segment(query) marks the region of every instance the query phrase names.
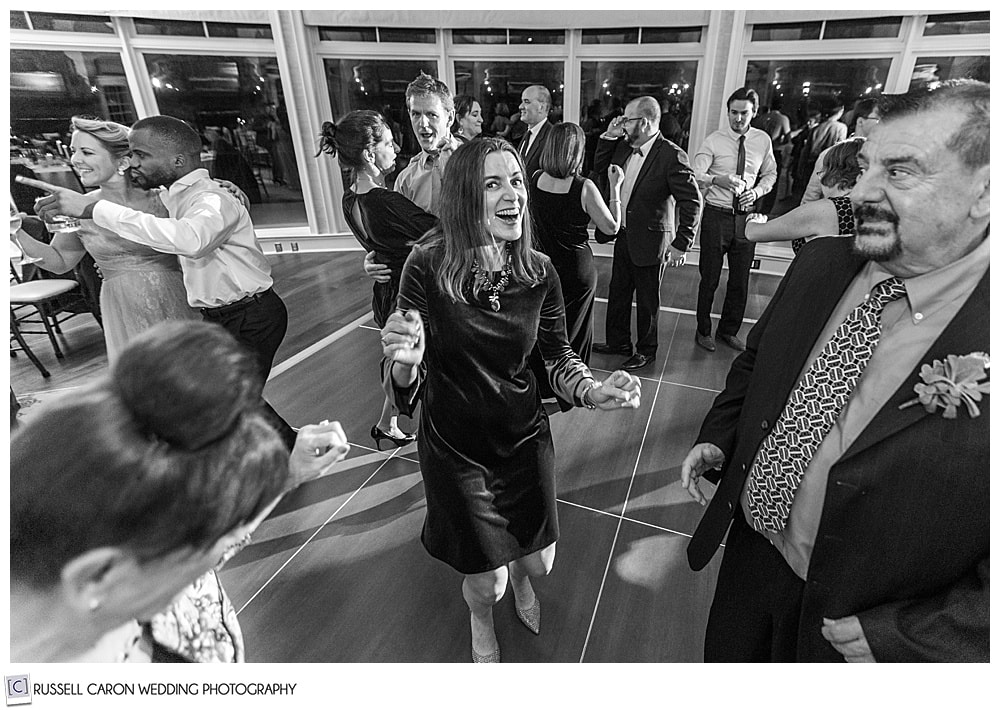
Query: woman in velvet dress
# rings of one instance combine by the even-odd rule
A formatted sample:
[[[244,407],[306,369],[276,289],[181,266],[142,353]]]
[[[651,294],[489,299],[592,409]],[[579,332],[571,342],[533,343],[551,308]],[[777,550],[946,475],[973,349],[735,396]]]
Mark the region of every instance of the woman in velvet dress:
[[[395,307],[403,265],[410,252],[412,243],[437,224],[437,219],[397,192],[385,188],[385,177],[394,170],[397,149],[392,133],[381,115],[373,111],[357,110],[349,113],[336,124],[324,122],[321,135],[321,151],[338,158],[342,166],[351,171],[350,188],[344,191],[343,212],[354,235],[367,252],[373,252],[376,260],[389,268],[391,275],[387,282],[374,282],[372,306],[375,321],[380,329]],[[415,437],[399,429],[396,409],[391,398],[387,396],[378,422],[372,427],[371,435],[380,449],[383,438],[399,447],[412,442]]]
[[[593,338],[593,310],[597,284],[597,274],[589,241],[588,225],[592,220],[603,233],[616,234],[620,226],[621,205],[620,190],[624,175],[620,166],[611,165],[608,170],[610,197],[607,206],[594,182],[580,175],[584,157],[585,137],[582,128],[572,123],[561,123],[552,127],[540,160],[541,170],[530,178],[530,199],[537,240],[542,251],[549,256],[559,277],[565,308],[567,336],[571,347],[585,363],[589,363]]]
[[[472,653],[475,662],[499,662],[500,652],[493,626],[492,608],[511,582],[518,619],[536,634],[540,627],[540,606],[529,579],[551,571],[558,535],[552,438],[527,356],[538,341],[552,388],[574,405],[605,410],[639,407],[639,380],[620,370],[599,383],[568,345],[558,277],[548,257],[532,249],[523,164],[515,148],[502,139],[486,138],[460,146],[449,161],[443,180],[441,224],[414,247],[404,267],[397,309],[382,329],[384,381],[404,413],[423,401],[418,447],[428,510],[421,539],[428,552],[463,574],[462,594],[470,610]]]

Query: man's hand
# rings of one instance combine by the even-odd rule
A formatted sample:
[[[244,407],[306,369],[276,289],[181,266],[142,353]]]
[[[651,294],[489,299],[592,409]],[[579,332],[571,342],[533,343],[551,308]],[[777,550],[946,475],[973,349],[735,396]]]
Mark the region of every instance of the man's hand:
[[[291,488],[319,477],[328,472],[331,466],[345,457],[350,448],[345,434],[339,422],[324,421],[317,425],[306,425],[299,430],[289,460],[289,467],[291,475]]]
[[[821,632],[823,636],[845,659],[849,663],[872,663],[876,662],[857,615],[834,620],[824,618]]]
[[[376,257],[375,252],[373,251],[367,253],[364,260],[364,270],[368,276],[377,282],[382,283],[387,283],[391,281],[391,270],[388,266],[375,261]]]
[[[683,461],[681,469],[681,484],[700,505],[704,506],[708,503],[699,486],[699,479],[704,472],[711,469],[720,470],[725,460],[725,456],[722,450],[714,444],[708,443],[699,443],[694,446]]]
[[[68,188],[53,185],[34,179],[18,175],[15,179],[21,183],[50,193],[35,200],[35,214],[48,223],[53,223],[55,215],[88,219],[92,218],[93,206],[97,200]]]
[[[726,187],[733,191],[734,194],[741,195],[747,188],[746,180],[734,174],[732,175],[719,176],[723,184],[722,187]]]
[[[235,184],[230,181],[218,178],[214,178],[214,181],[240,201],[244,208],[249,211],[251,203],[245,192]]]
[[[666,265],[669,267],[678,267],[684,265],[686,258],[686,252],[677,251],[668,247],[667,252],[667,258]]]
[[[757,199],[756,191],[752,189],[748,189],[740,194],[738,198],[740,209],[745,211],[751,209],[754,203]]]

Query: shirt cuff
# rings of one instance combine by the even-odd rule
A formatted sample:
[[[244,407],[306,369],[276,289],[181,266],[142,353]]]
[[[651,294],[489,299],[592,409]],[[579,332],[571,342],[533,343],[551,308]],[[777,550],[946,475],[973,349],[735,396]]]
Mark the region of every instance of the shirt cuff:
[[[100,200],[94,205],[92,216],[93,221],[99,226],[106,229],[113,229],[121,220],[122,211],[126,209],[124,206],[118,205],[107,200]]]

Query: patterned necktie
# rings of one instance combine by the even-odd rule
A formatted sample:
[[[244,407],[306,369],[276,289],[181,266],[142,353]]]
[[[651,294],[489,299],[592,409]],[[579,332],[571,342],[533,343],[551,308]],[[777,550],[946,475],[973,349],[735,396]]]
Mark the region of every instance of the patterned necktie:
[[[746,156],[745,145],[745,135],[740,135],[739,140],[736,169],[736,173],[738,177],[742,178],[745,171]],[[739,197],[734,190],[733,203],[733,208],[735,213],[744,213],[745,211],[740,209],[739,201]]]
[[[810,460],[837,419],[878,344],[880,337],[882,311],[886,304],[906,295],[905,286],[898,278],[893,277],[877,284],[863,302],[855,308],[838,328],[791,394],[779,419],[761,447],[751,470],[747,493],[754,530],[779,532],[784,529],[795,494]]]

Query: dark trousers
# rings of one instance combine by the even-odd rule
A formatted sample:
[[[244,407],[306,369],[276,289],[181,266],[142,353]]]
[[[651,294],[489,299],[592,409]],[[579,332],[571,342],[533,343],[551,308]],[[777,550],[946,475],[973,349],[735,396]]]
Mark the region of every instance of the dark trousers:
[[[632,346],[630,329],[632,297],[635,293],[636,309],[636,352],[648,356],[655,356],[657,347],[657,326],[660,301],[659,287],[664,267],[662,263],[649,266],[636,266],[629,255],[625,236],[621,235],[615,240],[611,279],[609,285],[606,319],[606,344],[613,346]]]
[[[771,543],[747,524],[742,509],[738,509],[729,532],[706,631],[704,658],[705,662],[791,662],[796,660],[797,641],[804,582],[794,573]]]
[[[749,277],[755,254],[755,245],[744,237],[745,215],[728,213],[707,204],[703,214],[701,229],[699,263],[700,279],[697,304],[697,331],[703,335],[711,335],[711,311],[715,293],[720,281],[724,255],[728,258],[729,272],[726,293],[720,321],[717,330],[717,335],[736,336],[740,329],[748,295]]]
[[[287,310],[283,301],[271,288],[243,303],[214,309],[202,309],[204,320],[217,323],[223,327],[255,355],[263,382],[268,378],[276,352],[286,334],[288,319]],[[294,444],[296,433],[275,411],[266,401],[262,400],[263,411],[290,450]]]

